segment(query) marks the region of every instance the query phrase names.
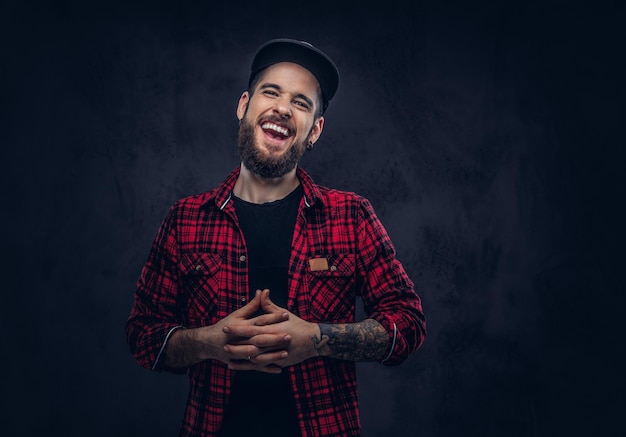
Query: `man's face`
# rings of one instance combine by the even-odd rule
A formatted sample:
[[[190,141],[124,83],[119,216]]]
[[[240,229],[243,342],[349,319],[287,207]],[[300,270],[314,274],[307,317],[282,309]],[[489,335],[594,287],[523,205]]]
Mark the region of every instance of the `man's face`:
[[[322,133],[324,117],[315,118],[319,102],[319,85],[314,76],[307,70],[297,64],[289,63],[279,63],[266,68],[251,95],[246,90],[240,98],[237,114],[241,121],[239,136],[239,153],[245,168],[264,178],[275,178],[283,176],[295,168],[302,156],[308,143],[316,141]]]

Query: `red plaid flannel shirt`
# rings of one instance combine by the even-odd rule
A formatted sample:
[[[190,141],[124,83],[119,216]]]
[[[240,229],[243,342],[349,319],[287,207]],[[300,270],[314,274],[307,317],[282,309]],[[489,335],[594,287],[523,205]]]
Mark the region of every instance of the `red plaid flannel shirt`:
[[[213,191],[183,199],[173,205],[159,230],[137,284],[134,305],[127,323],[127,337],[131,350],[139,365],[155,370],[187,371],[190,382],[190,394],[181,431],[182,436],[214,436],[219,429],[228,400],[233,374],[221,361],[209,360],[184,369],[164,369],[161,363],[162,352],[170,334],[182,326],[191,328],[214,324],[246,303],[249,294],[247,279],[246,244],[238,225],[231,194],[239,173],[237,168]],[[306,172],[298,168],[297,175],[304,189],[295,227],[289,271],[288,310],[309,322],[338,323],[354,322],[355,298],[361,296],[367,317],[375,319],[389,332],[391,348],[382,362],[388,365],[399,364],[422,344],[426,331],[420,298],[414,291],[413,284],[396,258],[391,241],[369,202],[356,195],[315,185]],[[356,436],[360,434],[355,362],[317,356],[286,369],[289,374],[303,436]],[[329,270],[310,271],[309,259],[327,257]]]

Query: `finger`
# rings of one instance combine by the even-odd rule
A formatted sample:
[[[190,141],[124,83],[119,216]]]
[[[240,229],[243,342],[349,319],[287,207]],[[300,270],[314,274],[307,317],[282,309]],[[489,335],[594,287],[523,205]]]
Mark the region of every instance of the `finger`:
[[[246,339],[244,341],[256,335],[259,335],[267,333],[263,326],[249,325],[232,325],[224,328],[223,330],[227,329],[228,334],[232,337],[241,337]],[[250,341],[245,341],[248,343]]]
[[[229,327],[228,328],[228,333],[234,341],[240,344],[253,344],[257,345],[258,340],[264,342],[263,346],[265,346],[265,342],[278,342],[281,344],[290,341],[291,337],[288,333],[279,331],[272,325],[261,326],[251,325],[234,325]]]
[[[267,365],[271,364],[275,364],[279,363],[284,360],[289,356],[288,351],[284,350],[280,350],[278,351],[274,351],[261,353],[255,356],[251,357],[251,361],[257,364]]]
[[[253,324],[257,326],[261,326],[279,323],[285,321],[289,319],[289,311],[278,311],[274,312],[265,314],[249,319]]]
[[[262,352],[259,348],[253,345],[242,345],[226,344],[223,349],[226,353],[230,355],[230,360],[248,360]]]
[[[259,348],[264,349],[282,347],[288,344],[291,340],[291,336],[284,334],[261,334],[252,337],[248,339],[249,343],[258,347]]]

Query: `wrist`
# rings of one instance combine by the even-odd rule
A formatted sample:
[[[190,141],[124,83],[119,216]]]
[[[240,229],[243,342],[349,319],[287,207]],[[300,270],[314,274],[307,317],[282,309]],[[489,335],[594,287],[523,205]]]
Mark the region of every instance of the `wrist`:
[[[202,361],[218,357],[214,341],[215,335],[211,325],[207,327],[182,329],[173,333],[166,349],[166,364],[175,367],[189,366]]]
[[[216,325],[212,325],[194,329],[190,337],[191,346],[194,351],[199,361],[203,361],[211,359],[219,359],[223,346],[222,338],[224,335]]]
[[[313,323],[312,335],[311,336],[312,356],[328,356],[330,353],[330,349],[328,346],[329,336],[322,334],[322,324]]]

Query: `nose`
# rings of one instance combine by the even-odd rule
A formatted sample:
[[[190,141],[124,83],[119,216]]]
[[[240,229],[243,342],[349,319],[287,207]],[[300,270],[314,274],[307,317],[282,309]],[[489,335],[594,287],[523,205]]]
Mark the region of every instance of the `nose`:
[[[290,117],[292,114],[292,104],[290,99],[287,95],[278,99],[273,110],[283,117]]]

